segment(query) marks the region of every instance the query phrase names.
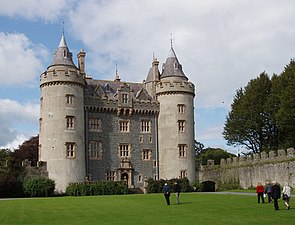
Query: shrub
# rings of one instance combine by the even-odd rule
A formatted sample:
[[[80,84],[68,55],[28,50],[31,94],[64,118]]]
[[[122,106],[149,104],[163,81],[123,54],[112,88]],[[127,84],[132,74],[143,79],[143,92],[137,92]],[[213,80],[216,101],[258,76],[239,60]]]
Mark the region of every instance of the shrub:
[[[178,179],[162,180],[154,180],[151,178],[150,177],[147,181],[148,185],[146,189],[147,191],[147,193],[161,193],[164,185],[166,182],[171,188],[172,193],[175,182],[178,182],[180,185],[182,193],[183,192],[189,192],[193,191],[192,185],[191,187],[187,178]]]
[[[116,195],[124,194],[128,193],[128,188],[126,182],[120,181],[107,181],[103,182],[93,182],[75,183],[70,183],[66,190],[66,195],[73,196],[83,196],[102,195],[111,195],[118,194]]]
[[[43,197],[52,196],[54,193],[55,186],[55,182],[52,180],[48,178],[42,177],[27,177],[29,178],[25,178],[23,184],[24,193],[28,196],[35,197]]]

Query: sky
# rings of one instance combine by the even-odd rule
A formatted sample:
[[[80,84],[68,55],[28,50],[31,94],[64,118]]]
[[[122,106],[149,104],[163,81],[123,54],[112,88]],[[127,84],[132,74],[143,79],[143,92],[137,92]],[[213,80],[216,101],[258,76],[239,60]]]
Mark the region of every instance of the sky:
[[[228,146],[222,134],[226,118],[231,108],[232,101],[237,89],[245,87],[250,80],[255,78],[264,71],[270,75],[279,74],[295,55],[295,36],[294,21],[295,1],[291,0],[185,0],[85,0],[81,1],[75,0],[0,0],[0,148],[15,148],[39,132],[39,101],[40,97],[39,80],[40,75],[50,65],[54,52],[57,48],[63,31],[69,48],[77,66],[77,54],[82,48],[86,53],[86,73],[96,79],[114,80],[117,63],[118,76],[124,81],[142,82],[146,77],[154,56],[160,61],[160,70],[168,55],[171,39],[177,56],[187,77],[195,86],[195,139],[207,147],[222,148],[235,154],[242,150],[238,147]]]

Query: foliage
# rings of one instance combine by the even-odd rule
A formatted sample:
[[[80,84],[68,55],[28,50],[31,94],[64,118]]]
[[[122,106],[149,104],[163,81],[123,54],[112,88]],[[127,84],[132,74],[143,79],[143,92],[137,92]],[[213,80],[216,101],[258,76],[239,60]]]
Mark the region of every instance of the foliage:
[[[227,159],[225,158],[235,157],[235,155],[228,152],[222,149],[218,148],[205,148],[207,149],[203,149],[196,157],[197,162],[198,162],[203,165],[206,165],[208,160],[211,159],[215,161],[213,162],[217,165],[219,165],[222,158]]]
[[[128,193],[128,188],[125,181],[102,181],[100,182],[93,182],[73,183],[69,184],[69,185],[66,190],[66,195],[73,196],[84,196],[103,195],[117,195],[124,194]]]
[[[25,177],[23,184],[24,192],[27,196],[34,197],[43,197],[52,196],[54,195],[55,183],[54,181],[48,178],[40,177],[27,177],[26,179]]]
[[[204,148],[204,144],[195,140],[195,154],[198,155],[202,152]]]
[[[245,147],[253,153],[258,153],[262,151],[268,152],[272,150],[276,151],[281,148],[295,147],[295,132],[294,128],[295,122],[295,63],[292,59],[280,75],[273,75],[271,79],[269,77],[265,72],[261,73],[257,78],[250,81],[245,88],[238,89],[232,103],[231,108],[226,120],[223,133],[224,137],[229,145],[237,146],[238,145]]]
[[[20,164],[26,159],[30,161],[32,166],[36,166],[38,161],[38,152],[39,140],[39,136],[35,136],[33,137],[32,137],[28,140],[23,143],[23,144],[19,146],[19,148],[15,150],[13,156],[14,156],[14,160],[15,162]]]
[[[179,184],[181,188],[181,192],[189,192],[193,191],[193,187],[191,185],[190,187],[189,180],[186,178],[178,179],[162,180],[164,179],[158,180],[154,180],[151,178],[150,178],[146,181],[148,184],[146,189],[147,191],[147,193],[162,193],[164,184],[166,183],[171,187],[171,191],[173,192],[173,188],[176,182],[179,183]]]

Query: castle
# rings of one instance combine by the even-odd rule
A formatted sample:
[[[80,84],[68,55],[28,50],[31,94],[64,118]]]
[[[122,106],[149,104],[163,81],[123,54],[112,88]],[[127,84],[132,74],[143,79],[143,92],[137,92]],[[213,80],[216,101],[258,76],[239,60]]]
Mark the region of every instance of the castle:
[[[130,188],[144,188],[144,181],[148,178],[158,179],[187,178],[194,183],[196,176],[195,166],[194,133],[194,101],[195,91],[194,84],[190,82],[184,73],[173,48],[172,44],[166,61],[163,65],[161,74],[159,70],[159,62],[154,58],[150,69],[145,80],[141,83],[129,82],[122,82],[116,71],[115,80],[96,80],[87,75],[85,71],[85,53],[82,49],[77,55],[78,67],[74,64],[71,53],[67,44],[63,33],[61,39],[52,61],[45,72],[40,75],[40,115],[39,160],[46,162],[48,177],[56,182],[56,192],[64,192],[69,183],[76,182],[82,182],[88,179],[95,181],[113,180],[118,181],[125,180]]]

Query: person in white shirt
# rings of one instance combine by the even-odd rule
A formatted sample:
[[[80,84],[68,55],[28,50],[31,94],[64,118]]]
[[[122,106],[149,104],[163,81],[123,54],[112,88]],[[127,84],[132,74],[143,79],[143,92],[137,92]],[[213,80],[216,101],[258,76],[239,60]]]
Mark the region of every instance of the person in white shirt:
[[[291,209],[290,208],[290,206],[289,202],[290,204],[291,192],[291,188],[286,181],[285,184],[283,188],[282,195],[283,193],[283,199],[287,210]],[[284,193],[286,197],[284,199]]]

